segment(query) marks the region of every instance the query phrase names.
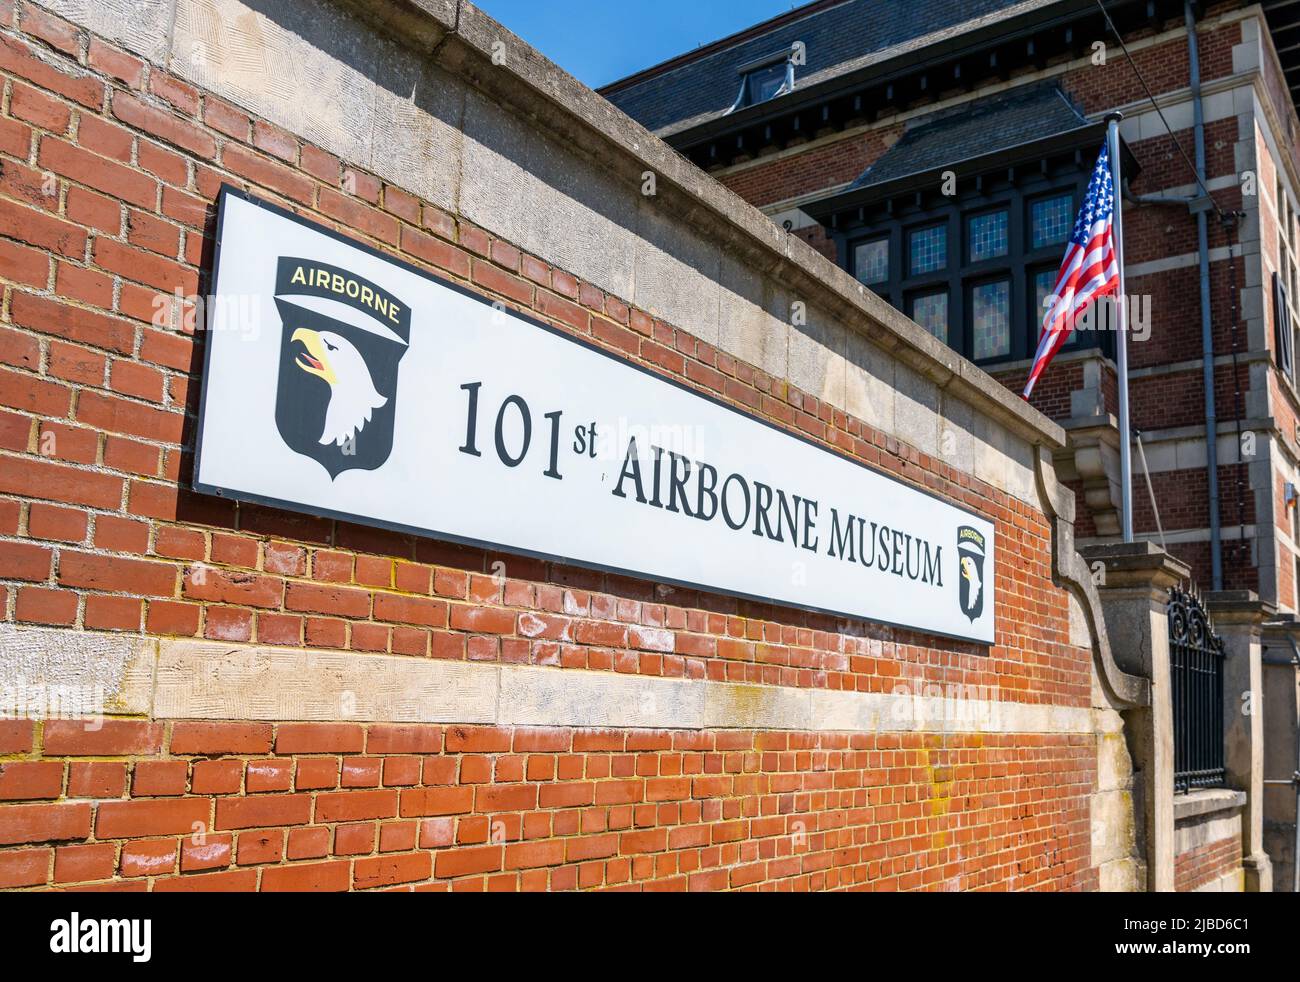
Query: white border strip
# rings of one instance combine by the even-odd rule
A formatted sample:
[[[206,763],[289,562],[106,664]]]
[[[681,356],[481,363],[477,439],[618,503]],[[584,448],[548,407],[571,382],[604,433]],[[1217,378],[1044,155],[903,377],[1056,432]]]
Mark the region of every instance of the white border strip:
[[[852,692],[679,679],[568,669],[149,638],[5,625],[0,625],[0,714],[43,718],[64,714],[29,696],[46,685],[95,686],[105,697],[103,712],[147,715],[160,719],[449,723],[552,727],[666,729],[740,729],[845,732],[1026,733],[1081,734],[1097,732],[1099,724],[1090,708],[1024,704],[980,698],[988,692],[899,682],[894,692]]]

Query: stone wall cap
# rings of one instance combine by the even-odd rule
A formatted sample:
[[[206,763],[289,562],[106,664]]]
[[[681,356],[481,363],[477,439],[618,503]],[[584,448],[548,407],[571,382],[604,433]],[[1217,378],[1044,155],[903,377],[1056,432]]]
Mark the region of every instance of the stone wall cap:
[[[1106,543],[1079,547],[1079,552],[1091,565],[1101,561],[1105,567],[1108,586],[1129,586],[1144,582],[1163,587],[1173,586],[1190,578],[1190,567],[1152,542],[1143,540],[1130,543]]]
[[[1280,631],[1293,631],[1300,630],[1300,619],[1293,613],[1287,612],[1274,615],[1265,625],[1265,629]]]
[[[1206,592],[1201,595],[1206,608],[1217,624],[1249,622],[1262,623],[1275,616],[1278,605],[1273,601],[1260,598],[1256,592],[1251,590],[1224,590]]]
[[[1223,788],[1210,788],[1174,795],[1174,816],[1176,822],[1214,813],[1235,810],[1244,807],[1248,801],[1245,791]]]
[[[1259,596],[1256,591],[1244,589],[1208,591],[1202,592],[1202,599],[1209,603],[1214,603],[1226,606],[1239,605],[1252,605],[1261,603]],[[1262,602],[1276,609],[1276,605],[1268,601]]]
[[[1157,556],[1166,552],[1150,540],[1138,540],[1133,542],[1099,543],[1081,546],[1080,549],[1099,558],[1119,558]]]
[[[1111,413],[1075,416],[1059,421],[1062,428],[1070,433],[1072,440],[1083,431],[1104,431],[1105,435],[1113,437],[1112,442],[1118,444],[1118,425],[1116,417]]]
[[[1287,666],[1300,666],[1300,647],[1297,643],[1300,639],[1300,622],[1294,614],[1289,613],[1265,622],[1262,627],[1263,650],[1261,659],[1265,664]]]

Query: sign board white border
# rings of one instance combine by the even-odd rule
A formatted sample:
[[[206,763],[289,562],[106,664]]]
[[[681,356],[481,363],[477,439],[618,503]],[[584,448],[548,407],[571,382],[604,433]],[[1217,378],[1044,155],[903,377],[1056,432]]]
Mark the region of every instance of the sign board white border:
[[[993,523],[976,512],[882,472],[814,440],[613,353],[527,315],[503,307],[462,286],[230,186],[223,186],[220,194],[196,448],[194,491],[464,545],[494,550],[718,594],[904,628],[921,633],[991,645],[996,637],[996,547]],[[315,332],[299,330],[292,333],[297,362],[286,360],[284,349],[291,337],[286,309],[313,323],[337,323],[345,336],[349,330],[362,348],[378,337],[374,350],[410,351],[403,368],[394,367],[391,384],[386,388],[379,371],[365,401],[365,420],[410,437],[413,432],[428,442],[431,430],[427,423],[393,422],[397,375],[414,364],[429,365],[427,349],[437,343],[448,348],[450,358],[478,344],[470,353],[479,357],[489,350],[495,364],[506,365],[515,361],[559,360],[566,374],[564,391],[605,396],[608,402],[618,402],[622,393],[641,394],[640,406],[670,406],[708,422],[700,424],[720,439],[713,441],[724,459],[716,470],[736,477],[735,444],[760,446],[755,466],[771,470],[773,458],[789,457],[790,484],[816,487],[824,509],[817,515],[818,500],[807,497],[802,520],[798,513],[798,487],[788,487],[796,509],[786,528],[797,547],[800,525],[810,563],[840,563],[843,577],[860,577],[845,588],[838,573],[817,567],[814,587],[782,591],[775,588],[767,593],[739,587],[738,582],[762,579],[754,570],[756,559],[748,528],[730,527],[737,538],[705,540],[714,533],[711,520],[683,528],[676,545],[663,541],[668,526],[656,525],[663,513],[663,502],[652,501],[660,510],[650,510],[637,490],[650,474],[646,448],[630,444],[627,457],[604,461],[599,499],[582,489],[574,509],[578,516],[599,518],[613,491],[621,500],[615,503],[624,510],[604,526],[605,536],[624,539],[612,562],[599,553],[610,554],[605,538],[587,539],[571,555],[554,548],[534,548],[529,540],[558,542],[552,524],[562,516],[544,510],[553,483],[539,487],[535,474],[525,479],[535,482],[518,496],[537,511],[511,515],[499,526],[457,519],[461,526],[474,526],[476,534],[445,531],[422,521],[396,521],[391,515],[403,509],[389,508],[383,502],[382,486],[374,483],[348,497],[335,491],[382,472],[371,468],[350,471],[326,455],[347,446],[348,435],[362,432],[343,426],[333,446],[330,432],[315,438],[321,427],[318,420],[307,443],[293,444],[295,423],[279,404],[273,413],[257,378],[279,370],[281,393],[287,377],[296,385],[309,374],[324,377],[325,370],[304,346]],[[466,436],[465,409],[457,421],[447,423],[443,466],[453,470],[467,462],[453,454],[478,446],[476,457],[493,456],[492,422],[496,418],[499,455],[501,426],[511,399],[503,400],[500,385],[486,412],[474,410],[478,383],[456,385],[443,378],[437,396],[428,394],[429,385],[413,381],[407,387],[421,403],[421,420],[442,418],[453,397],[462,406],[469,400],[471,419],[480,415],[478,441]],[[881,576],[872,576],[878,568],[846,557],[844,532],[853,539],[851,506],[856,499],[859,508],[880,507],[882,537],[876,541],[876,523],[860,519],[859,542],[864,561],[868,542],[874,556],[894,556],[890,562],[897,568],[902,547],[910,570],[910,545],[915,541],[918,570],[925,561],[930,592],[912,598],[892,585],[899,571],[880,566]],[[297,285],[291,286],[286,256],[305,256],[311,264],[336,270],[357,270],[355,280],[372,287],[360,287],[366,308],[358,315],[357,289],[350,289],[349,311],[319,290],[309,297],[317,278],[309,271],[307,287],[302,285],[302,262],[297,269]],[[695,554],[689,566],[705,573],[694,578],[674,574],[675,557],[682,555],[693,530],[699,532],[697,550],[716,549],[718,541],[735,543],[736,556],[724,555],[710,567]],[[983,595],[974,614],[967,607],[966,587],[957,578],[966,574],[967,554],[976,557]],[[262,338],[258,346],[236,347],[248,338],[241,335],[241,318],[250,317],[239,301],[250,298],[257,310]],[[275,447],[264,472],[253,468],[248,459],[258,451],[258,422],[266,416],[265,425]],[[553,407],[548,404],[532,411],[534,456],[544,456],[542,411]],[[902,546],[903,533],[896,530],[890,541],[884,521],[899,521],[902,513],[912,522],[907,546]],[[405,488],[413,471],[405,465],[383,476]],[[443,331],[450,322],[458,326],[457,335],[443,334],[425,343],[426,332]],[[287,483],[277,476],[286,469],[312,478]],[[846,494],[844,521],[830,499],[839,493]],[[419,292],[425,303],[413,302],[408,312],[398,300]],[[470,481],[462,490],[463,497],[472,498],[476,491],[493,496]],[[528,412],[521,397],[519,402],[510,418],[518,420]],[[259,351],[280,368],[259,369]],[[921,555],[922,532],[937,536]],[[248,402],[265,402],[261,415],[252,415]],[[439,308],[436,328],[423,308]],[[662,459],[669,472],[678,459],[668,453]],[[556,468],[556,439],[551,439],[551,469]],[[780,484],[765,473],[769,495]],[[417,344],[425,345],[424,362],[414,357]],[[840,541],[839,557],[831,546],[827,560],[827,541]],[[644,472],[631,479],[634,456]],[[862,603],[835,602],[853,596],[859,590]],[[773,568],[785,568],[779,552],[774,554]],[[505,482],[526,469],[506,471]],[[366,513],[372,510],[388,510],[388,517]],[[318,490],[285,490],[310,485]],[[328,288],[328,276],[322,273],[320,281]],[[779,577],[772,575],[769,581],[779,587]],[[309,320],[326,316],[336,319],[331,321]],[[368,318],[383,321],[377,328]],[[756,499],[760,480],[754,478]],[[777,533],[782,532],[778,509]],[[541,472],[543,461],[531,469]],[[647,402],[650,385],[656,387]],[[672,519],[687,521],[680,513]],[[310,349],[323,356],[325,349]],[[697,479],[704,482],[697,464]]]

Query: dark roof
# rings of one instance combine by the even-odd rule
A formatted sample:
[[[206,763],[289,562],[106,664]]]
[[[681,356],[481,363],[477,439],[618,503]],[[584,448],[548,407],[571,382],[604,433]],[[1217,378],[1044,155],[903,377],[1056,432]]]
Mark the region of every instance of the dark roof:
[[[889,49],[978,21],[1044,5],[1044,0],[844,0],[835,4],[820,0],[727,39],[604,87],[600,93],[648,129],[667,135],[723,114],[732,106],[739,90],[742,67],[789,50],[796,41],[805,43],[808,63],[796,69],[796,88],[806,87],[848,72]]]
[[[1000,153],[1020,145],[1034,143],[1072,131],[1093,126],[1056,83],[1028,85],[916,119],[905,130],[901,138],[845,190],[852,191],[886,184],[975,158]]]

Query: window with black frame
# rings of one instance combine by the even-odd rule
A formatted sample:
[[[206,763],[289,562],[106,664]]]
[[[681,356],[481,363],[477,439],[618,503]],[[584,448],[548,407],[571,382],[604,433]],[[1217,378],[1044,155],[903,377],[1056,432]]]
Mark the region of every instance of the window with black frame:
[[[988,365],[1031,358],[1036,347],[1043,318],[1086,185],[1086,172],[1048,180],[1037,174],[1022,183],[966,195],[950,204],[881,213],[845,235],[847,268],[857,279],[900,309],[937,338],[977,363]],[[1065,344],[1067,350],[1105,343],[1096,333],[1075,331]]]
[[[774,97],[785,84],[787,69],[785,59],[747,73],[745,77],[745,91],[742,97],[744,105],[756,105]]]
[[[766,102],[789,91],[793,81],[793,67],[790,53],[781,53],[763,61],[746,66],[741,73],[741,85],[739,93],[729,112]]]

